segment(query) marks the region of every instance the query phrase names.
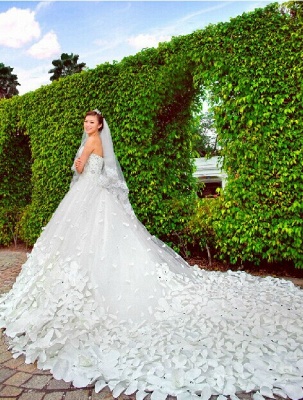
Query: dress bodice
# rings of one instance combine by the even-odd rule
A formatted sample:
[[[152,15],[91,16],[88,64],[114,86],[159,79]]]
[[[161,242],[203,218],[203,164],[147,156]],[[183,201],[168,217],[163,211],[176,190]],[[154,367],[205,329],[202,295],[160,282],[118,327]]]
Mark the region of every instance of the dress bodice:
[[[102,171],[104,163],[104,158],[96,154],[91,153],[84,167],[84,169],[82,173],[83,176],[88,176],[99,177]]]

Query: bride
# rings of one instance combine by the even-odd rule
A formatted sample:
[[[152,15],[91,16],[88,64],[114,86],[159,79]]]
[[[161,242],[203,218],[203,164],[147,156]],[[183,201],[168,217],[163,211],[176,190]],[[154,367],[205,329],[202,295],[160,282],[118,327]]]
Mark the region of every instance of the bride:
[[[0,324],[10,341],[10,348],[15,357],[24,353],[27,363],[37,362],[38,368],[50,370],[55,378],[73,382],[74,386],[81,387],[94,383],[97,392],[108,385],[114,396],[136,393],[137,400],[141,400],[151,391],[153,400],[164,400],[169,394],[185,400],[199,396],[203,400],[221,394],[237,400],[235,393],[258,391],[257,398],[280,396],[297,400],[303,397],[303,292],[291,283],[280,279],[254,277],[243,272],[211,272],[190,266],[170,248],[149,233],[136,217],[128,200],[127,186],[115,155],[109,128],[99,110],[87,112],[84,122],[84,135],[73,165],[74,175],[70,188],[36,243],[12,289],[0,299]]]

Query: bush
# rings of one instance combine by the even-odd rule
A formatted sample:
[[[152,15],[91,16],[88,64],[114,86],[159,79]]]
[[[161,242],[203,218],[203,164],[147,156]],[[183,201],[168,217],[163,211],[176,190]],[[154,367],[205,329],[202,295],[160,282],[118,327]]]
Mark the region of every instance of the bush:
[[[216,212],[221,206],[222,200],[220,197],[208,198],[198,198],[196,197],[194,201],[194,212],[190,215],[189,215],[182,231],[174,232],[170,235],[171,244],[186,258],[191,256],[194,257],[207,256],[210,264],[213,256],[214,257],[216,253],[216,234],[214,229],[214,225]]]
[[[0,243],[3,245],[10,245],[13,241],[16,246],[19,237],[19,233],[18,229],[17,224],[20,219],[23,212],[23,208],[20,208],[16,206],[13,206],[9,208],[0,208]]]

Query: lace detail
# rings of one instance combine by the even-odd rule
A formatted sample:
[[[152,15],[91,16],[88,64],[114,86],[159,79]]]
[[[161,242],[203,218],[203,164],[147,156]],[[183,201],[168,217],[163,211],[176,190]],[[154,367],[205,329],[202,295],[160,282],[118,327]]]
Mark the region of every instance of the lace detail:
[[[135,217],[133,209],[130,203],[128,198],[129,190],[125,181],[121,181],[118,177],[116,170],[110,168],[106,168],[100,176],[99,181],[100,185],[110,191],[113,196],[122,206],[129,216]]]
[[[81,175],[83,176],[94,175],[94,177],[98,177],[102,174],[102,170],[104,165],[104,161],[103,157],[100,156],[92,153],[89,157],[84,167],[84,169]]]

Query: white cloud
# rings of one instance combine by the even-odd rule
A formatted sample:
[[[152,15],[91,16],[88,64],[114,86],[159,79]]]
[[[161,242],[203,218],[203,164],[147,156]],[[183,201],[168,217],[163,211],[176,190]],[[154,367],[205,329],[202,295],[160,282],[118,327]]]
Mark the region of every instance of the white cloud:
[[[171,37],[172,36],[164,35],[140,34],[136,36],[132,36],[127,39],[128,44],[136,49],[140,50],[141,49],[151,47],[157,47],[160,42],[170,41]]]
[[[117,37],[110,40],[111,39],[95,39],[93,43],[93,44],[97,46],[98,48],[97,52],[100,52],[100,50],[105,51],[103,50],[108,50],[116,47],[125,41],[124,40],[124,39]]]
[[[0,45],[13,48],[19,48],[23,46],[34,39],[39,39],[41,32],[39,24],[35,19],[35,13],[29,9],[21,9],[14,7],[1,14],[0,12]]]
[[[209,17],[208,15],[212,15],[212,13],[216,11],[220,16],[220,11],[234,2],[230,0],[228,1],[216,3],[218,2],[213,1],[211,6],[206,8],[203,6],[200,10],[187,14],[176,20],[169,23],[165,26],[161,28],[158,28],[158,35],[166,35],[175,36],[184,35],[192,32],[197,29],[201,29],[202,27],[206,25]]]
[[[194,18],[202,15],[207,14],[211,12],[220,10],[228,6],[233,3],[236,3],[233,1],[225,2],[213,5],[207,8],[202,8],[202,9],[184,16],[184,17],[179,20],[178,22],[179,24],[184,23]]]
[[[50,1],[42,1],[38,3],[35,9],[35,13],[38,13],[39,11],[49,7],[54,2]]]
[[[185,34],[192,31],[191,23],[194,23],[195,20],[202,15],[207,14],[211,12],[220,10],[228,5],[228,2],[213,5],[207,8],[202,8],[202,9],[192,13],[184,15],[183,17],[161,28],[159,27],[155,30],[149,34],[140,34],[136,36],[131,37],[127,39],[128,44],[138,50],[149,47],[157,47],[160,42],[170,41],[172,36],[177,35]]]
[[[50,31],[50,32],[44,35],[40,41],[31,46],[27,52],[30,55],[35,58],[39,59],[43,59],[51,57],[58,54],[61,51],[59,42],[58,41],[57,36],[54,31]]]
[[[36,67],[29,69],[25,69],[16,67],[14,70],[18,77],[18,80],[21,86],[18,86],[19,94],[21,95],[26,93],[30,91],[34,91],[43,85],[51,84],[50,78],[50,74],[48,72],[52,66],[51,64],[43,64]]]
[[[270,1],[261,0],[254,3],[250,4],[249,3],[247,9],[244,11],[242,12],[251,12],[255,10],[257,8],[263,8],[267,6],[267,5],[272,2]],[[283,4],[284,0],[277,0],[277,2],[281,4],[282,2]]]

